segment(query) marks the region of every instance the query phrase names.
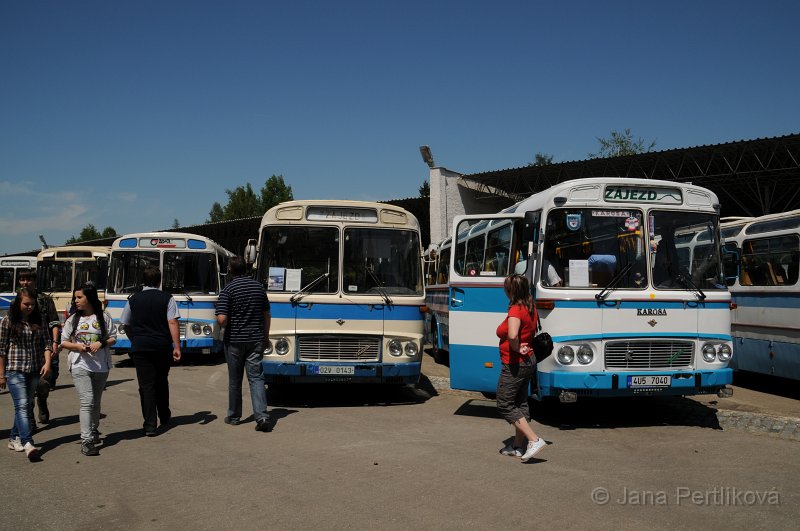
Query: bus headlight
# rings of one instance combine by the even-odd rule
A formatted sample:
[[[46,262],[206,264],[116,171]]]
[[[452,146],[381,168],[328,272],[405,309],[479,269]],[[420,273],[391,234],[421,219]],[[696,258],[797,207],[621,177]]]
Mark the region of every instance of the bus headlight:
[[[125,334],[125,325],[120,323],[117,327],[117,333],[121,334]]]
[[[564,365],[569,365],[573,363],[575,358],[575,354],[573,349],[570,346],[566,345],[559,348],[557,358],[560,363]]]
[[[410,357],[415,357],[418,353],[418,347],[416,343],[412,341],[407,343],[406,344],[404,350],[406,355]]]
[[[388,344],[388,350],[391,355],[396,357],[401,355],[403,350],[402,345],[400,341],[396,339],[391,339]]]
[[[732,352],[731,347],[727,344],[720,344],[717,354],[719,360],[723,362],[729,361],[732,356]]]
[[[287,354],[289,351],[289,341],[285,338],[282,337],[277,340],[275,346],[275,351],[277,354],[282,356]]]
[[[578,350],[577,355],[577,359],[579,363],[585,365],[590,364],[593,360],[593,352],[592,348],[588,345],[582,345]]]
[[[265,355],[271,355],[273,352],[273,346],[272,341],[268,340],[263,351],[264,356]]]
[[[707,362],[713,362],[716,357],[716,350],[713,344],[709,343],[705,343],[702,348],[702,355],[703,359]]]
[[[191,325],[191,329],[194,335],[201,335],[202,331],[202,326],[198,323],[194,323]]]
[[[204,325],[202,328],[203,333],[208,336],[212,334],[212,327],[209,325]]]

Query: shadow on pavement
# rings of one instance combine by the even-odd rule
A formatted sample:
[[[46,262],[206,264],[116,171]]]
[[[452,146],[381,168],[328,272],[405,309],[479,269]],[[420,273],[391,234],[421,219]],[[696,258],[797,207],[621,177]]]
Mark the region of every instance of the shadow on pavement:
[[[654,426],[693,426],[721,430],[716,414],[716,409],[682,397],[631,397],[633,398],[580,399],[577,403],[567,404],[548,400],[541,402],[530,400],[530,410],[534,422],[563,430],[586,429],[606,429]],[[486,418],[501,418],[497,411],[495,401],[487,399],[468,399],[453,414]]]
[[[751,390],[796,400],[800,400],[800,386],[796,380],[774,376],[743,371],[734,371],[734,385]]]
[[[427,391],[404,385],[358,384],[329,384],[325,383],[311,384],[293,384],[269,384],[268,389],[268,399],[270,404],[282,406],[327,407],[395,406],[425,403],[431,396]]]

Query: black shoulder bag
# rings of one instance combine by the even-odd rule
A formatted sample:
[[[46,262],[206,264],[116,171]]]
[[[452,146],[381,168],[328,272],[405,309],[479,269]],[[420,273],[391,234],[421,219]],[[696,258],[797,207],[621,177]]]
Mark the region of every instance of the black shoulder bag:
[[[546,332],[541,332],[541,327],[539,319],[537,314],[537,332],[540,332],[532,339],[532,346],[537,364],[550,356],[553,350],[553,342],[551,336]]]

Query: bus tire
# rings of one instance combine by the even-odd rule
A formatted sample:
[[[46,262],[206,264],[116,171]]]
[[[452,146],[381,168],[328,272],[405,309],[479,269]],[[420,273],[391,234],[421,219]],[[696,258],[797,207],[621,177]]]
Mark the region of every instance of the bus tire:
[[[438,325],[436,321],[431,321],[431,334],[432,352],[434,360],[439,364],[448,365],[448,353],[442,349],[438,348],[439,338],[438,329]]]

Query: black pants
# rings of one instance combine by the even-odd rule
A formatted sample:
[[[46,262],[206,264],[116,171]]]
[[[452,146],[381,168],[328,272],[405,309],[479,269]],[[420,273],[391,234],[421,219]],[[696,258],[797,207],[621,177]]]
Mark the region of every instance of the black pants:
[[[143,426],[146,431],[151,431],[156,429],[158,418],[163,425],[171,418],[171,412],[169,406],[169,391],[168,376],[172,360],[172,348],[168,350],[152,351],[141,351],[131,352],[130,356],[134,363],[137,375],[142,413],[144,421]]]

